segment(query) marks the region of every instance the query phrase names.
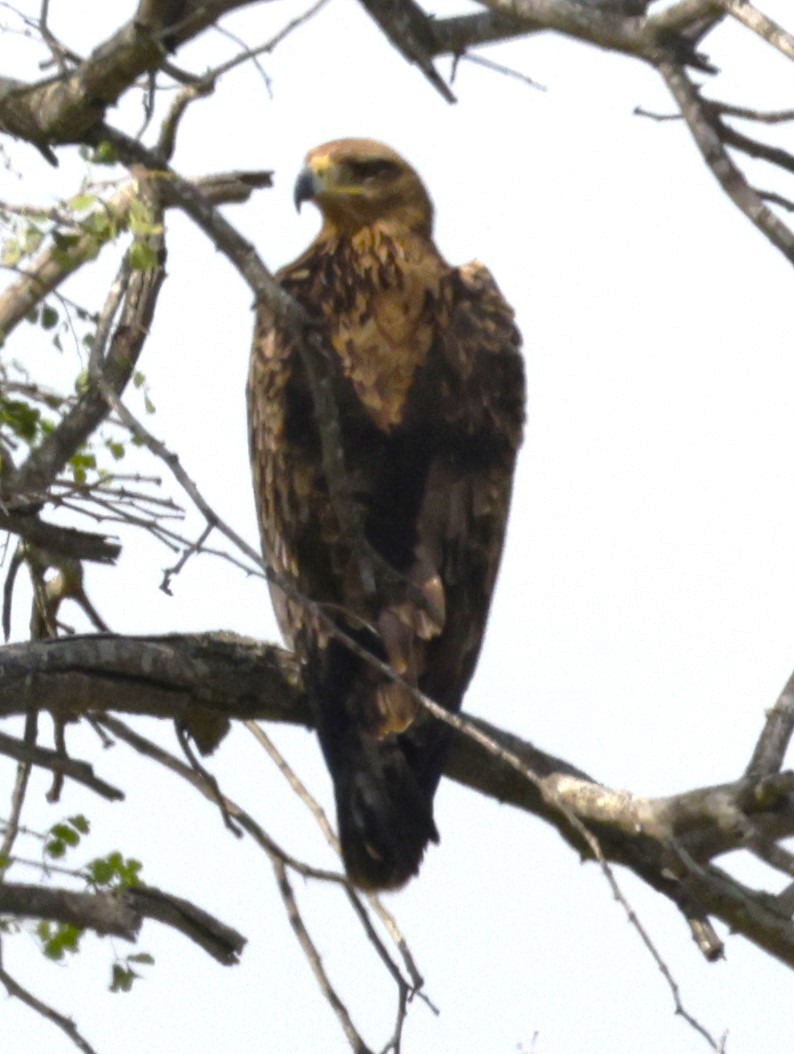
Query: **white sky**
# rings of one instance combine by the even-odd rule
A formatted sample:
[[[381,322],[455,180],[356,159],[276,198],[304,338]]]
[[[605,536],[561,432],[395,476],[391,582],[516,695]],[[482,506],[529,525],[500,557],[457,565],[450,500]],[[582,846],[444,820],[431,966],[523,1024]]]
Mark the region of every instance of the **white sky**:
[[[187,175],[236,168],[274,168],[277,186],[227,213],[275,268],[306,246],[318,224],[311,208],[294,214],[290,189],[305,150],[331,137],[369,134],[393,144],[416,164],[437,203],[437,241],[450,260],[484,259],[517,310],[526,345],[530,407],[509,538],[485,651],[465,708],[576,763],[609,785],[663,795],[738,777],[749,757],[764,716],[794,664],[794,543],[794,429],[790,267],[722,196],[682,126],[632,117],[634,105],[670,112],[663,85],[646,67],[571,42],[540,36],[487,52],[548,87],[544,93],[465,62],[458,69],[456,107],[447,106],[392,50],[352,0],[337,0],[263,62],[272,81],[273,99],[253,69],[235,72],[185,120],[174,164]],[[439,1018],[417,1002],[410,1012],[403,1053],[702,1054],[706,1043],[675,1016],[666,984],[599,876],[538,821],[445,781],[436,799],[441,846],[430,851],[419,879],[389,901],[414,951]],[[288,928],[265,857],[233,839],[195,793],[118,748],[104,753],[87,734],[76,733],[71,748],[128,791],[127,803],[110,806],[69,789],[58,807],[46,806],[40,779],[28,822],[43,827],[79,809],[94,821],[87,856],[119,848],[144,860],[144,879],[204,905],[250,938],[241,966],[224,970],[178,936],[147,923],[138,947],[158,960],[130,995],[106,995],[112,942],[87,939],[79,962],[53,966],[26,934],[4,940],[6,968],[43,998],[73,1015],[99,1054],[151,1051],[338,1053],[349,1049]],[[250,297],[229,267],[183,218],[169,218],[168,282],[143,363],[158,412],[148,423],[173,448],[219,512],[253,542],[256,536],[247,461],[243,391],[251,323]],[[794,1048],[789,973],[737,937],[727,938],[727,961],[710,967],[702,960],[676,910],[628,876],[620,882],[676,977],[687,1008],[717,1036],[729,1030],[728,1052],[787,1054]],[[169,599],[156,589],[171,555],[146,541],[131,539],[118,572],[90,570],[91,597],[112,627],[122,633],[226,629],[276,639],[265,587],[205,558],[187,566]],[[391,1034],[392,987],[337,895],[294,881],[331,973],[368,1043],[379,1050]],[[325,849],[250,736],[237,729],[211,763],[224,789],[297,853],[328,863]],[[791,66],[729,26],[709,39],[710,53],[727,72],[714,82],[713,95],[750,106],[787,107],[792,99]],[[25,182],[0,170],[1,196],[45,203],[77,191],[83,165],[65,151],[58,174],[22,144],[12,152]],[[136,6],[52,1],[51,25],[72,47],[86,51]],[[0,1000],[0,1031],[15,1054],[74,1049],[58,1032],[10,1000]],[[312,736],[278,728],[273,734],[328,807],[330,786]],[[251,45],[264,41],[302,8],[286,3],[256,8],[225,23]],[[31,78],[40,53],[22,37],[0,35],[0,71]],[[24,328],[9,349],[36,370],[74,370]],[[214,32],[177,58],[195,70],[233,54],[235,45]],[[95,272],[69,291],[97,308],[104,289]],[[133,132],[142,120],[137,100],[109,116]],[[786,22],[785,0],[766,0],[764,11]],[[762,869],[740,865],[742,878],[769,881]]]

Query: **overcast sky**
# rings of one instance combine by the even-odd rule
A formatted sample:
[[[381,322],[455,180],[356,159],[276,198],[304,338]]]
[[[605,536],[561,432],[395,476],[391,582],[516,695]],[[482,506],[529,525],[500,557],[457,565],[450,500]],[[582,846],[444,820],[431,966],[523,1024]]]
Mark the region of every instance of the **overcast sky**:
[[[720,192],[680,123],[639,119],[633,107],[671,112],[662,83],[644,65],[542,35],[486,52],[544,85],[543,91],[469,63],[459,64],[452,108],[394,53],[353,0],[336,0],[263,61],[273,96],[251,66],[231,75],[186,117],[174,163],[186,175],[253,167],[275,170],[275,187],[226,212],[274,269],[300,253],[318,228],[315,211],[293,212],[291,186],[308,148],[348,134],[379,137],[405,154],[423,175],[437,206],[437,243],[451,262],[482,258],[516,308],[528,357],[529,419],[506,551],[483,657],[464,707],[585,769],[608,785],[663,795],[736,778],[748,761],[765,714],[794,665],[794,442],[791,268]],[[708,1046],[675,1013],[666,984],[594,865],[583,866],[543,823],[445,781],[436,799],[441,845],[430,850],[418,880],[388,900],[416,956],[439,1017],[417,1001],[410,1011],[403,1053],[510,1054],[701,1054]],[[349,1049],[289,930],[264,856],[234,839],[195,793],[119,747],[104,752],[91,735],[76,732],[69,745],[129,795],[113,807],[68,788],[58,807],[44,803],[45,779],[35,783],[28,823],[41,829],[76,810],[94,822],[87,856],[119,848],[144,860],[144,879],[202,904],[250,938],[241,966],[224,970],[177,936],[147,923],[137,949],[89,938],[78,963],[51,965],[25,933],[4,941],[4,966],[42,997],[73,1016],[99,1053],[280,1051],[340,1053]],[[147,423],[172,447],[220,513],[253,543],[257,538],[248,470],[243,392],[251,325],[250,296],[230,268],[186,220],[171,215],[168,228],[168,280],[142,364],[158,412]],[[789,972],[736,937],[727,937],[727,961],[707,966],[674,908],[622,873],[619,881],[678,980],[686,1007],[735,1054],[789,1054],[794,1045]],[[169,599],[157,589],[171,554],[147,540],[130,539],[119,570],[90,569],[91,597],[114,630],[124,633],[226,629],[277,640],[265,586],[207,558],[188,564]],[[392,987],[338,894],[296,881],[296,890],[355,1022],[375,1050],[390,1037]],[[331,863],[326,850],[249,734],[237,728],[211,762],[222,786],[276,836],[315,863]],[[790,106],[793,82],[790,63],[728,26],[708,40],[721,74],[711,91],[743,105]],[[77,192],[84,169],[75,152],[63,151],[58,173],[24,144],[10,152],[25,181],[0,170],[1,197],[47,204]],[[52,0],[50,25],[71,46],[84,53],[134,11],[134,3]],[[0,1003],[0,1028],[17,1054],[73,1049],[51,1026],[8,999]],[[312,736],[277,728],[274,736],[328,808],[331,788]],[[223,23],[252,46],[265,40],[303,8],[287,2],[256,8]],[[104,994],[114,951],[149,950],[157,962],[128,996]],[[34,343],[32,330],[20,330],[9,350],[35,372],[76,373],[75,358]],[[31,79],[42,54],[23,36],[0,34],[0,71]],[[177,58],[196,71],[236,52],[231,40],[211,32]],[[111,262],[74,282],[69,293],[97,309]],[[139,97],[109,116],[130,132],[143,120]],[[736,860],[740,878],[783,885],[761,868]],[[766,0],[766,13],[791,21],[784,0]]]

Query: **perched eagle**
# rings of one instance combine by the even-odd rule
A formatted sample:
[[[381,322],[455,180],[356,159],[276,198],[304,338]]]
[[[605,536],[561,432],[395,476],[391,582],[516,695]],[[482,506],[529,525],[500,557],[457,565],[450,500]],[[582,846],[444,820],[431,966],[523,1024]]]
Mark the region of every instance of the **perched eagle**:
[[[351,880],[366,890],[398,888],[417,872],[427,843],[438,840],[431,806],[449,746],[450,730],[425,712],[406,685],[415,687],[452,712],[458,710],[477,662],[500,558],[524,413],[524,377],[513,313],[486,268],[477,261],[456,269],[443,260],[432,239],[433,206],[416,172],[392,149],[372,140],[346,138],[311,150],[295,187],[295,202],[313,201],[323,215],[320,233],[302,256],[277,274],[280,284],[306,311],[314,341],[323,349],[337,411],[347,494],[361,528],[357,539],[343,528],[338,497],[326,474],[321,435],[304,358],[294,336],[265,307],[259,310],[248,389],[252,468],[266,561],[284,587],[270,586],[282,632],[302,660],[323,752],[334,783],[344,864]],[[368,662],[361,649],[387,663],[403,683],[391,679]],[[357,653],[333,635],[334,625],[359,646]]]

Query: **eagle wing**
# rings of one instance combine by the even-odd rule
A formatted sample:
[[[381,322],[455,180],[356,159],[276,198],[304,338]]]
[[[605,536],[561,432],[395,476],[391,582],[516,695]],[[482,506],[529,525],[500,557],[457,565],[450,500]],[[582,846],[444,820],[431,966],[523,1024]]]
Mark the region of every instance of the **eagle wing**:
[[[504,538],[514,463],[523,425],[524,378],[513,314],[483,264],[450,269],[427,243],[391,245],[381,242],[345,248],[346,258],[314,249],[281,274],[282,284],[308,309],[326,348],[339,413],[349,490],[361,513],[368,545],[412,587],[379,602],[363,582],[359,549],[341,530],[323,473],[320,435],[298,349],[265,311],[261,311],[248,384],[252,464],[266,558],[279,580],[271,588],[282,631],[305,661],[306,684],[314,702],[321,743],[334,781],[345,864],[353,880],[367,888],[395,888],[417,871],[427,840],[437,838],[431,806],[448,747],[449,731],[420,710],[410,691],[384,677],[332,636],[318,609],[415,687],[451,710],[458,710],[479,654]]]

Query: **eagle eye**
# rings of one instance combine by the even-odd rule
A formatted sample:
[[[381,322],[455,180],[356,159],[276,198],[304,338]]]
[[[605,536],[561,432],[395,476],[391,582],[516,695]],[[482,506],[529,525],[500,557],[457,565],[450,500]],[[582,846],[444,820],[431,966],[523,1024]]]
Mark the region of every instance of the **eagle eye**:
[[[372,159],[372,160],[348,162],[348,168],[351,175],[357,181],[365,181],[373,179],[388,179],[393,178],[399,173],[400,169],[396,163],[385,159]]]

